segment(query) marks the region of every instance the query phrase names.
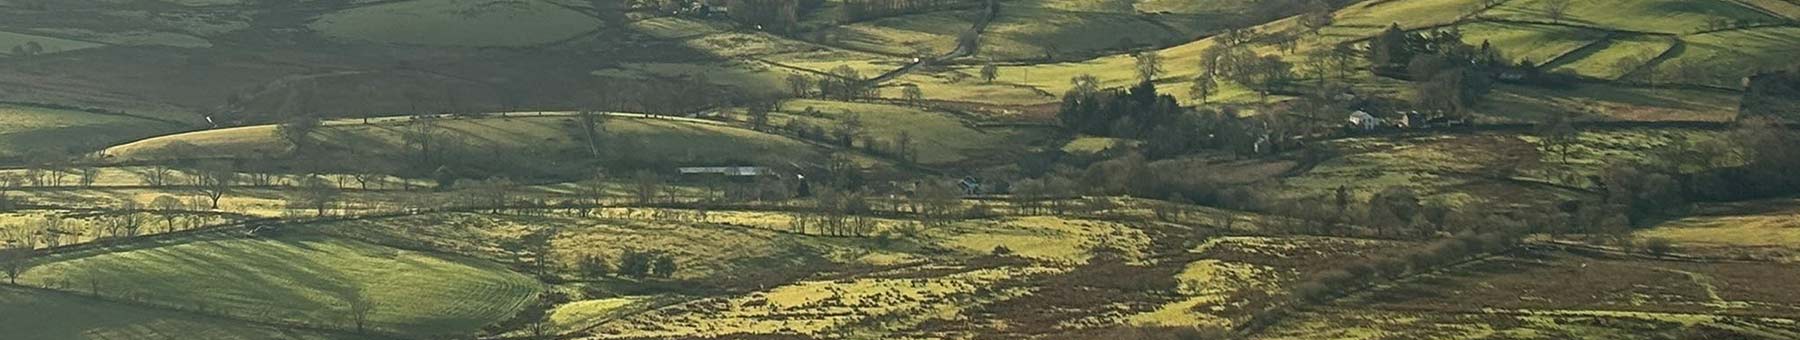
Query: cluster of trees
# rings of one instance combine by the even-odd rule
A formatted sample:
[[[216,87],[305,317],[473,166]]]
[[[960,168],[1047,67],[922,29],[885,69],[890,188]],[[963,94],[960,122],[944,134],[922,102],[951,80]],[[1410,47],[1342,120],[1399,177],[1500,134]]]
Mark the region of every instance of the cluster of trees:
[[[635,249],[628,249],[622,253],[616,264],[609,263],[604,257],[597,255],[590,255],[579,257],[576,261],[574,269],[583,277],[590,279],[598,279],[612,273],[631,278],[670,278],[678,271],[679,265],[672,254],[662,251],[643,251]]]
[[[969,0],[851,0],[842,2],[840,9],[843,22],[854,22],[884,17],[923,12],[930,10],[969,3]]]
[[[1184,112],[1173,96],[1158,93],[1153,83],[1144,81],[1127,90],[1111,89],[1101,89],[1096,78],[1083,74],[1071,80],[1074,86],[1063,98],[1058,115],[1059,120],[1066,129],[1087,134],[1128,138],[1140,138],[1148,135],[1158,128],[1168,125]]]
[[[1413,81],[1417,92],[1418,106],[1424,109],[1452,113],[1465,112],[1492,88],[1495,77],[1499,72],[1517,69],[1535,70],[1536,66],[1526,61],[1517,66],[1511,65],[1487,41],[1478,47],[1465,43],[1461,33],[1455,30],[1409,33],[1394,25],[1370,40],[1368,59],[1377,74],[1406,78]]]
[[[789,75],[786,80],[789,90],[796,97],[804,98],[815,97],[844,100],[879,97],[879,88],[870,85],[867,78],[855,69],[847,65],[841,65],[829,71],[827,76],[816,78],[798,74]]]
[[[1779,119],[1791,119],[1791,117],[1800,117],[1800,66],[1796,66],[1790,69],[1763,73],[1749,77],[1746,81],[1739,111],[1745,116],[1758,116],[1775,117]]]
[[[1200,65],[1202,72],[1193,80],[1192,87],[1195,97],[1204,101],[1216,91],[1218,80],[1228,80],[1256,90],[1265,100],[1268,95],[1286,88],[1295,80],[1294,65],[1273,54],[1259,54],[1252,49],[1255,42],[1273,40],[1284,51],[1293,51],[1287,46],[1295,46],[1297,37],[1289,35],[1265,35],[1248,28],[1227,29],[1219,39],[1219,46],[1202,51]]]
[[[29,41],[24,44],[16,45],[11,48],[11,55],[16,56],[33,56],[41,54],[46,51],[42,45],[35,41]]]

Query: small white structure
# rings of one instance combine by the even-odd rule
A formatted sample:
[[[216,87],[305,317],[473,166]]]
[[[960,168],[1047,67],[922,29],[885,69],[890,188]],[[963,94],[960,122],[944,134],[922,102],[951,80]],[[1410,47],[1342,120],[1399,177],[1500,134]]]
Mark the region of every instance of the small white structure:
[[[1352,113],[1347,120],[1348,124],[1356,128],[1364,130],[1373,130],[1377,128],[1381,125],[1381,119],[1378,118],[1364,111],[1359,110]]]
[[[679,168],[679,172],[683,175],[694,175],[715,174],[734,177],[743,176],[759,176],[772,173],[768,169],[763,167],[742,166],[736,167],[685,167]]]

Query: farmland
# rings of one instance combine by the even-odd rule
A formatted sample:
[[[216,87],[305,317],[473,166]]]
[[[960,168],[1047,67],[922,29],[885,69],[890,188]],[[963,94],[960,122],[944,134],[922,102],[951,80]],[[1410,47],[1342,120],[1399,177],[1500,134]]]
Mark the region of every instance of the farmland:
[[[1800,198],[1800,133],[1785,102],[1800,96],[1793,55],[1800,55],[1800,4],[1792,0],[1294,0],[709,1],[449,0],[251,1],[237,0],[0,0],[0,338],[47,339],[795,339],[1800,339]]]
[[[93,293],[126,296],[158,305],[226,314],[278,319],[305,324],[339,324],[352,321],[359,305],[389,306],[365,315],[371,328],[407,334],[461,334],[508,317],[538,292],[527,278],[498,267],[459,259],[440,257],[356,242],[297,235],[273,240],[217,240],[201,239],[186,243],[85,257],[50,258],[21,277],[27,284],[76,290],[83,286],[101,290]]]

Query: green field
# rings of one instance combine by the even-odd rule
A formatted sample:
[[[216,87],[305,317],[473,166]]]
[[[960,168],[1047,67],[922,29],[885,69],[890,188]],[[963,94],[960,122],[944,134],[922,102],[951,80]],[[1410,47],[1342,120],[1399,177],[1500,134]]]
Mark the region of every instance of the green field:
[[[71,294],[35,291],[9,287],[0,287],[0,313],[7,316],[0,319],[0,334],[6,334],[9,338],[43,340],[136,339],[162,339],[195,338],[227,340],[282,339],[287,340],[347,340],[360,338],[349,334],[323,334],[304,331],[288,330],[187,313],[108,302]]]
[[[102,295],[138,299],[160,306],[258,319],[273,319],[339,329],[354,329],[351,307],[354,301],[366,301],[375,308],[367,317],[371,328],[408,335],[467,335],[480,330],[483,326],[509,318],[532,300],[541,288],[532,279],[495,264],[470,259],[390,248],[362,242],[299,234],[274,238],[203,238],[175,244],[108,253],[68,255],[45,259],[22,276],[21,283],[76,292],[89,292],[97,284]]]
[[[856,115],[867,128],[867,133],[887,143],[894,143],[902,133],[909,134],[917,151],[917,162],[924,164],[946,164],[964,162],[981,162],[1023,149],[1028,145],[1046,137],[1044,132],[1014,128],[979,128],[946,112],[929,111],[907,106],[810,100],[794,100],[783,103],[779,109],[782,115],[771,120],[771,125],[784,126],[791,119],[830,129],[835,127],[849,115]],[[815,110],[820,116],[810,116],[802,114],[808,108]]]
[[[1704,30],[1710,21],[1765,20],[1775,19],[1732,1],[1718,0],[1641,0],[1624,2],[1573,1],[1563,22],[1567,24],[1611,28],[1628,31],[1681,34]],[[1507,2],[1486,14],[1498,18],[1539,22],[1551,22],[1544,10],[1545,0],[1518,0]]]
[[[12,56],[12,49],[16,46],[23,47],[30,43],[35,42],[42,47],[45,54],[99,47],[106,46],[101,44],[89,42],[34,35],[0,31],[0,55]]]
[[[659,161],[680,164],[716,165],[722,162],[750,162],[760,164],[784,164],[788,161],[812,159],[818,155],[818,149],[792,139],[719,124],[651,118],[616,117],[606,120],[604,127],[609,146],[631,154],[660,156]],[[584,148],[574,119],[565,113],[539,116],[534,113],[517,113],[510,117],[468,118],[440,120],[437,124],[449,137],[479,148],[523,149],[528,148]],[[171,145],[178,145],[174,151],[179,152],[184,148],[207,150],[214,156],[258,158],[287,151],[290,145],[276,136],[274,126],[263,125],[212,130],[152,138],[107,149],[105,155],[116,161],[176,158],[169,154]],[[401,136],[408,124],[403,120],[384,120],[367,124],[352,120],[330,122],[313,135],[327,145],[336,145],[370,157],[391,159],[402,151],[403,142]]]
[[[174,131],[182,127],[166,123],[133,117],[10,105],[0,105],[0,157],[19,156],[31,153],[43,153],[58,154],[71,151],[84,152],[95,150],[109,144]]]
[[[1464,35],[1464,41],[1478,47],[1485,41],[1501,51],[1502,55],[1514,61],[1528,60],[1536,64],[1543,64],[1599,40],[1605,35],[1601,32],[1563,26],[1483,22],[1479,22],[1459,26]]]
[[[1780,259],[1800,256],[1800,202],[1793,199],[1774,199],[1761,201],[1706,204],[1700,206],[1692,216],[1663,223],[1653,228],[1637,231],[1636,236],[1641,239],[1657,238],[1672,241],[1681,252],[1708,255],[1753,258],[1769,258]]]
[[[414,0],[356,8],[324,15],[308,27],[332,38],[383,43],[455,46],[532,46],[557,41],[598,29],[601,23],[592,17],[542,1],[456,0]]]

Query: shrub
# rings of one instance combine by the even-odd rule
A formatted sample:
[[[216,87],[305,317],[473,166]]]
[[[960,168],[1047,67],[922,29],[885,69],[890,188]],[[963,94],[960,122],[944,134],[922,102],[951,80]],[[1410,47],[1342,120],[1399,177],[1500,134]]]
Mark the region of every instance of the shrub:
[[[1650,253],[1658,255],[1667,255],[1673,251],[1673,242],[1669,239],[1657,237],[1645,239],[1643,244],[1644,250]]]

